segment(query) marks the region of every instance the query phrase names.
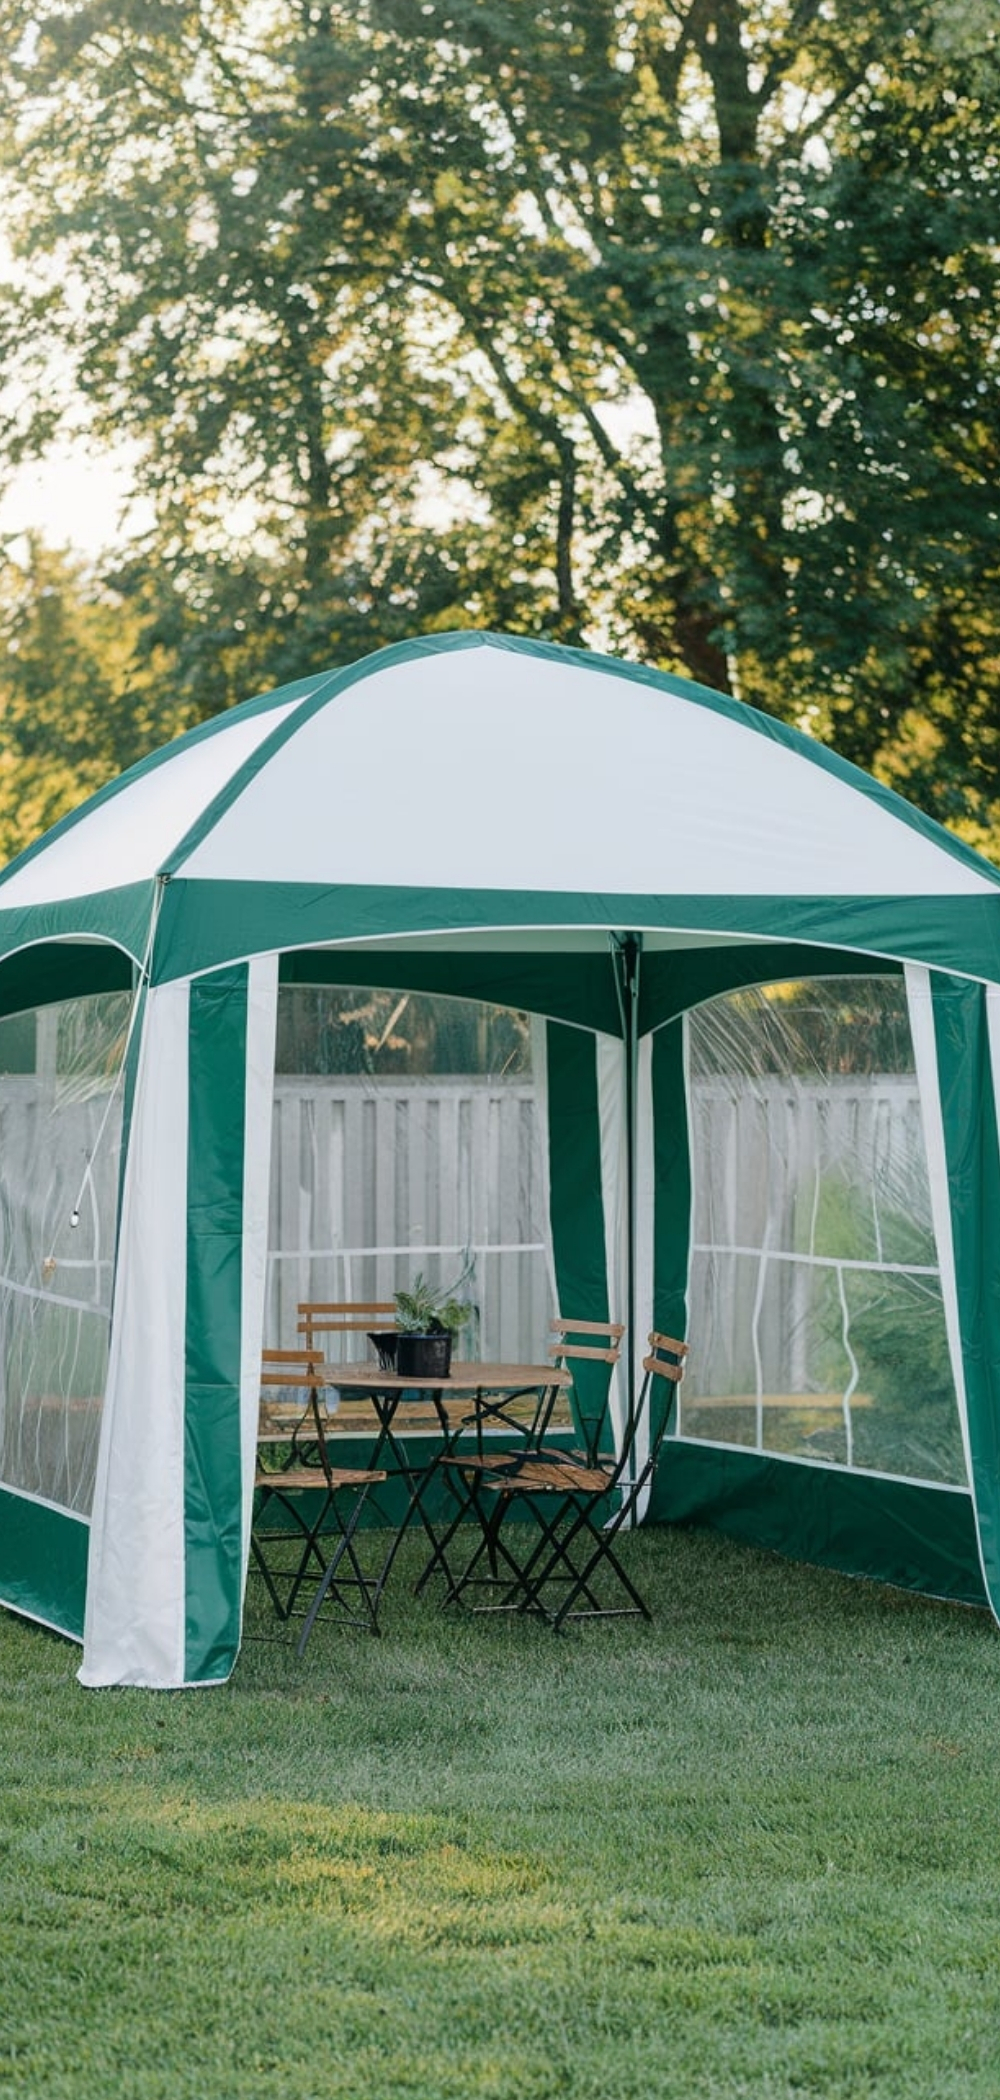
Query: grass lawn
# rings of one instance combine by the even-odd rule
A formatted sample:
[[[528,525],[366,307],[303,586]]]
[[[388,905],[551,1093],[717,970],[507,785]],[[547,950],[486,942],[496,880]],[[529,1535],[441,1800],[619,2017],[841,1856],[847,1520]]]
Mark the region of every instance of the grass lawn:
[[[1000,1637],[989,1618],[797,1567],[709,1536],[655,1531],[626,1542],[656,1622],[595,1625],[558,1638],[539,1625],[448,1614],[409,1595],[414,1560],[399,1558],[380,1641],[321,1623],[302,1663],[288,1640],[249,1642],[228,1688],[193,1693],[85,1692],[75,1682],[76,1649],[0,1613],[0,2094],[45,2100],[321,2100],[347,2094],[365,2100],[637,2100],[823,2096],[823,2100],[997,2100],[1000,2084]],[[257,1603],[252,1628],[275,1631]]]

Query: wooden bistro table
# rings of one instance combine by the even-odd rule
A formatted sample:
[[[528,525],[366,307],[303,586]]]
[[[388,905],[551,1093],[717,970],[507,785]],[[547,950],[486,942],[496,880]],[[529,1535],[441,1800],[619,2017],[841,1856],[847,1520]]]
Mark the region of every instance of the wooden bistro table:
[[[440,1561],[440,1543],[426,1505],[427,1491],[463,1435],[474,1437],[477,1456],[488,1455],[491,1444],[523,1446],[526,1454],[537,1451],[547,1433],[558,1398],[572,1384],[571,1373],[556,1364],[453,1363],[448,1377],[403,1375],[370,1361],[326,1366],[320,1383],[340,1396],[327,1423],[331,1435],[349,1434],[359,1426],[350,1402],[365,1401],[373,1410],[378,1427],[366,1466],[401,1481],[407,1504],[377,1578],[376,1608],[402,1538],[415,1519],[422,1523],[432,1553],[419,1585]],[[304,1626],[301,1644],[304,1648],[335,1572],[334,1566],[321,1579]],[[441,1440],[433,1458],[425,1465],[413,1459],[412,1438],[437,1433]],[[450,1537],[456,1523],[453,1519],[446,1534]]]

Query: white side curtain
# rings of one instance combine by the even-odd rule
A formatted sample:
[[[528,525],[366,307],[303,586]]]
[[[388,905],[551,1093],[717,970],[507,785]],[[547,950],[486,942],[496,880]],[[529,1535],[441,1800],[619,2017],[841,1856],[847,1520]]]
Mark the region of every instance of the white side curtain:
[[[919,1092],[930,1196],[940,1273],[945,1321],[968,1479],[972,1477],[966,1392],[960,1329],[958,1295],[944,1130],[942,1117],[930,971],[922,965],[906,964],[905,973],[907,1001]]]
[[[81,1682],[89,1686],[132,1684],[175,1689],[190,1681],[187,1655],[189,1584],[185,1497],[187,1330],[190,986],[185,980],[152,990],[147,998],[123,1191],[120,1242],[108,1377],[92,1517]],[[264,1304],[277,964],[271,957],[250,964],[246,995],[245,1152],[240,1167],[242,1201],[239,1429],[241,1516],[244,1546],[248,1550]],[[229,1510],[219,1507],[219,1531],[228,1523]]]
[[[145,1010],[123,1192],[117,1278],[108,1375],[92,1515],[81,1682],[87,1686],[178,1684],[184,1681],[184,1464],[186,1221],[188,1137],[188,984],[182,981],[149,991]]]
[[[244,1584],[249,1555],[260,1399],[260,1363],[264,1327],[267,1271],[275,1042],[278,989],[278,960],[275,956],[256,959],[250,966],[247,1013],[246,1132],[243,1193],[242,1364],[240,1401],[243,1490]]]

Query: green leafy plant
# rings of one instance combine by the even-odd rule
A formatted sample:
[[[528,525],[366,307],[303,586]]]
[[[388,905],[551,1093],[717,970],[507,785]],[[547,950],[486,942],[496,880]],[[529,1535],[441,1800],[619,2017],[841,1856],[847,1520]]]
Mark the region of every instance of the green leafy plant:
[[[449,1333],[454,1337],[468,1324],[472,1316],[473,1308],[469,1302],[454,1295],[458,1286],[434,1287],[419,1271],[408,1290],[400,1290],[395,1293],[397,1328],[401,1334]]]

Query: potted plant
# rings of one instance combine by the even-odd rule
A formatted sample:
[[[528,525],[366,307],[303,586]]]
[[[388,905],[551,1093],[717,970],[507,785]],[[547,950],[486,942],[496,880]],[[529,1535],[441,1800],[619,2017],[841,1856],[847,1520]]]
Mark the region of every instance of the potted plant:
[[[471,1319],[472,1305],[454,1295],[454,1287],[436,1289],[418,1272],[409,1289],[395,1292],[397,1324],[396,1369],[402,1375],[425,1377],[448,1377],[454,1338]]]

